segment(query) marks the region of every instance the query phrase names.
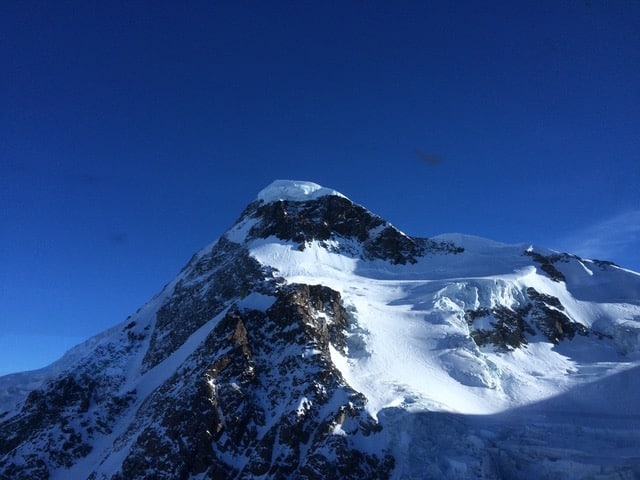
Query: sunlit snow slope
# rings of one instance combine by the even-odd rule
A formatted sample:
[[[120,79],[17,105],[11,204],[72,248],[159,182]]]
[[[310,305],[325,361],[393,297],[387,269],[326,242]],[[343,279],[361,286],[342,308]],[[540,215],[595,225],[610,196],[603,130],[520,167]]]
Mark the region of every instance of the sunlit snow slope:
[[[455,234],[437,236],[431,240],[451,242],[465,250],[456,254],[426,254],[414,264],[395,265],[385,260],[362,260],[356,245],[346,254],[331,251],[331,242],[341,243],[341,239],[307,242],[302,251],[297,244],[273,238],[251,240],[248,245],[252,255],[261,263],[275,268],[288,282],[326,285],[340,292],[346,306],[353,316],[347,356],[334,351],[332,357],[351,386],[366,394],[372,415],[385,407],[402,405],[411,408],[482,414],[493,413],[558,395],[576,386],[640,365],[640,275],[609,264],[568,256],[554,266],[564,277],[563,281],[553,281],[527,253],[536,252],[541,256],[552,256],[554,252],[525,245],[507,245],[480,238]],[[570,340],[556,344],[538,332],[526,336],[527,344],[524,348],[501,349],[492,344],[480,348],[469,333],[484,321],[488,329],[495,318],[490,315],[470,325],[468,312],[504,307],[514,310],[528,303],[527,288],[559,300],[567,317],[572,321],[594,330],[595,335],[576,335]],[[305,201],[307,196],[316,199],[318,193],[335,194],[330,190],[304,182],[288,183],[286,190],[277,182],[260,193],[259,198],[269,201],[280,200]],[[240,240],[240,232],[247,231],[253,221],[249,218],[228,234],[231,239]]]

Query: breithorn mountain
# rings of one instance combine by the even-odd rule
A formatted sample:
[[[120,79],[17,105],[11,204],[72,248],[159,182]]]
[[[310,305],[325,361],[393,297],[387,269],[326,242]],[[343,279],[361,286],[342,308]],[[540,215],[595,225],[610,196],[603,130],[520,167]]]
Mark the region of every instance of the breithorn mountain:
[[[605,261],[590,260],[529,245],[508,245],[465,235],[444,235],[428,239],[412,237],[335,191],[309,182],[277,181],[259,193],[230,230],[195,255],[174,280],[126,321],[70,350],[61,360],[42,370],[0,377],[0,479],[418,479],[639,478],[640,470],[640,275]]]

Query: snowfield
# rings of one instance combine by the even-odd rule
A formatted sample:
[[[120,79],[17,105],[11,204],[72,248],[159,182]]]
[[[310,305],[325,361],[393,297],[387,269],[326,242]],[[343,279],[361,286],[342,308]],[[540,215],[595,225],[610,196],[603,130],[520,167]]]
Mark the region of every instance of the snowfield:
[[[458,244],[465,245],[465,254],[459,255],[453,268],[446,269],[453,278],[443,278],[443,259],[424,259],[416,265],[406,266],[383,265],[381,269],[366,265],[362,269],[359,260],[331,253],[318,244],[309,244],[303,252],[276,240],[256,242],[251,248],[252,255],[262,263],[272,265],[291,283],[323,284],[340,292],[345,304],[353,316],[350,352],[346,357],[335,351],[333,359],[349,383],[369,399],[369,409],[374,416],[384,407],[406,405],[412,408],[472,414],[489,414],[547,399],[583,384],[639,365],[638,334],[640,327],[640,306],[634,298],[625,298],[626,304],[606,304],[575,299],[564,283],[554,282],[531,266],[518,268],[522,249],[487,241],[483,247],[480,239],[474,238],[470,249],[458,238]],[[467,309],[490,308],[496,305],[517,306],[527,286],[560,299],[570,316],[586,326],[599,325],[601,331],[614,337],[610,345],[592,337],[578,337],[556,346],[542,338],[533,339],[527,347],[509,352],[498,352],[491,348],[480,348],[472,341],[464,314]],[[577,273],[568,283],[584,282],[577,275],[593,276],[586,271]],[[503,265],[517,266],[508,273],[499,271]],[[480,252],[492,251],[490,264]],[[457,277],[465,272],[473,272],[471,277]],[[499,272],[489,276],[492,267]]]

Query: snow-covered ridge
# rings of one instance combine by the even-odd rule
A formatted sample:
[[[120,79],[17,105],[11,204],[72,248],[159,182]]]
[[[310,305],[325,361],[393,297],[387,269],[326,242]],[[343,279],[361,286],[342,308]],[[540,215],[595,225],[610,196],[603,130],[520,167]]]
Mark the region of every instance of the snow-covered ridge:
[[[303,201],[314,200],[329,195],[338,196],[346,198],[345,196],[333,189],[327,188],[312,182],[306,181],[280,180],[276,180],[258,193],[257,199],[268,203],[281,200],[296,201]]]

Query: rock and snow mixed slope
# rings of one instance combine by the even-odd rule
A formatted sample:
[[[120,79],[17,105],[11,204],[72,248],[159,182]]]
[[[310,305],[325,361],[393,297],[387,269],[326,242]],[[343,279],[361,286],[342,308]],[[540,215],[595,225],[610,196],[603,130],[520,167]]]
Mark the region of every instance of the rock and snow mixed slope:
[[[0,378],[0,478],[83,478],[102,479],[171,478],[638,478],[640,469],[640,275],[606,262],[589,260],[528,245],[507,245],[464,235],[445,235],[428,239],[412,238],[337,192],[309,182],[277,181],[262,191],[227,233],[195,255],[173,282],[125,322],[79,346],[49,368]]]

